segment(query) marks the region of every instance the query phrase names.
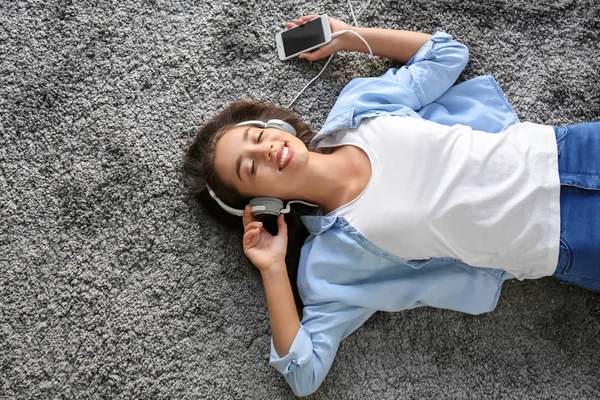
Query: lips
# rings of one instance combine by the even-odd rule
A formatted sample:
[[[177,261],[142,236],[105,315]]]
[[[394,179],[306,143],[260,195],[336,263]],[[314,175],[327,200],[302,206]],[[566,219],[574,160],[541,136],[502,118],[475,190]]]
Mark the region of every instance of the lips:
[[[280,171],[288,165],[291,160],[293,156],[293,151],[292,147],[288,147],[287,143],[282,146],[281,147],[277,153],[277,160],[278,166]]]

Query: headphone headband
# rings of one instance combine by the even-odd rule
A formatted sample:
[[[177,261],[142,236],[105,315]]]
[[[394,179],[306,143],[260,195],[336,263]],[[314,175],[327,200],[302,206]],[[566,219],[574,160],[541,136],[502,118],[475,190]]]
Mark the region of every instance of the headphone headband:
[[[234,126],[256,125],[264,129],[273,128],[282,130],[296,136],[296,131],[294,127],[290,124],[282,120],[278,119],[271,119],[266,122],[258,120],[251,120],[239,123]]]
[[[211,186],[206,185],[206,187],[210,195],[221,207],[222,208],[229,213],[236,216],[243,216],[243,210],[236,209],[227,205],[217,197],[213,190],[209,187]]]

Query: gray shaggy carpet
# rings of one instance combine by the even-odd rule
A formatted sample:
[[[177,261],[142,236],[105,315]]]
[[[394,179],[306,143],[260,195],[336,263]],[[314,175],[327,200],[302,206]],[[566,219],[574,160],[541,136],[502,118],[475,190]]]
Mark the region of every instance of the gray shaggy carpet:
[[[180,171],[182,155],[196,128],[233,99],[255,99],[285,106],[324,62],[278,61],[273,37],[286,19],[309,13],[327,13],[351,23],[349,8],[345,1],[195,1],[1,0],[0,13],[0,399],[63,398],[285,399],[294,397],[281,376],[268,365],[270,330],[262,285],[241,251],[240,238],[227,232],[188,199]],[[535,281],[506,282],[496,311],[478,317],[427,307],[399,313],[378,313],[342,344],[335,363],[315,399],[600,399],[600,295],[547,278]],[[471,47],[471,60],[461,79],[493,73],[522,120],[557,125],[600,119],[600,3],[596,0],[377,0],[359,19],[362,26],[448,32]],[[292,109],[318,131],[341,88],[353,77],[378,75],[396,63],[359,54],[341,54]]]

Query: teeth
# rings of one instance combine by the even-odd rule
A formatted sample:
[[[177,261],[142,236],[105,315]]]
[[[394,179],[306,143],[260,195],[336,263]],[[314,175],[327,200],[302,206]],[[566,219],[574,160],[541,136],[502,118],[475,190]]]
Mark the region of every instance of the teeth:
[[[289,149],[286,147],[284,147],[282,153],[281,159],[280,162],[280,167],[281,169],[284,165],[288,155]]]

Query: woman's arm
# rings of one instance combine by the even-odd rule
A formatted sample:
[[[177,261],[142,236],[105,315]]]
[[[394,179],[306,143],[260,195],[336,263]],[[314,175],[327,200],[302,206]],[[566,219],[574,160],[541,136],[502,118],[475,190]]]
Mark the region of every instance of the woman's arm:
[[[316,391],[325,378],[334,360],[341,341],[364,323],[375,311],[367,308],[349,305],[333,301],[335,302],[322,302],[304,307],[302,323],[291,346],[287,355],[281,357],[273,347],[269,363],[283,375],[293,391],[298,396],[306,396]]]
[[[285,257],[287,249],[287,227],[282,214],[278,219],[278,234],[273,236],[265,230],[261,222],[255,220],[251,215],[249,205],[244,212],[243,219],[244,231],[243,244],[244,252],[261,273],[266,295],[274,345],[279,354],[287,355],[300,326],[293,294],[289,280],[285,263]]]
[[[273,266],[267,270],[261,272],[263,282],[265,290],[274,346],[278,354],[287,355],[300,327],[300,321],[297,312],[296,306],[287,271],[285,264]]]
[[[407,63],[410,59],[432,36],[424,33],[389,29],[353,27],[339,20],[329,17],[332,33],[338,32],[344,30],[351,30],[356,32],[362,36],[369,44],[374,54],[380,56]],[[368,50],[364,43],[353,33],[346,32],[336,37],[329,43],[312,52],[301,53],[300,57],[312,61],[321,59],[341,50],[354,51],[358,51],[368,53]],[[306,22],[316,17],[316,15],[310,15],[296,19],[295,21],[286,23],[288,29]]]
[[[409,31],[375,28],[360,28],[350,27],[359,34],[369,43],[374,55],[376,55],[399,61],[406,64],[414,54],[431,38],[430,34]],[[349,33],[345,33],[338,37],[343,41],[343,50],[354,51],[359,51],[368,53],[368,50],[363,42],[353,34]]]
[[[453,40],[451,35],[441,32],[431,35],[408,31],[373,28],[354,28],[336,19],[330,18],[330,23],[333,33],[347,29],[361,32],[376,54],[393,58],[406,64],[401,68],[393,68],[378,78],[355,79],[346,86],[338,98],[326,122],[342,113],[354,108],[354,114],[372,110],[378,110],[387,112],[400,111],[405,107],[418,112],[425,106],[437,99],[453,85],[468,62],[469,52],[465,45]],[[345,33],[311,53],[302,53],[300,57],[311,60],[316,60],[341,50],[351,50],[366,51],[366,46],[359,38],[350,33]],[[289,28],[315,17],[307,16],[285,24]]]
[[[282,373],[296,395],[305,396],[317,390],[331,366],[341,340],[360,326],[373,314],[374,310],[345,304],[338,302],[322,302],[304,307],[302,325],[298,317],[294,299],[284,260],[287,248],[287,227],[282,215],[278,220],[278,234],[274,237],[266,231],[260,222],[252,219],[249,206],[245,209],[243,220],[245,231],[243,241],[244,252],[261,273],[265,289],[272,332],[272,344],[270,364]]]

